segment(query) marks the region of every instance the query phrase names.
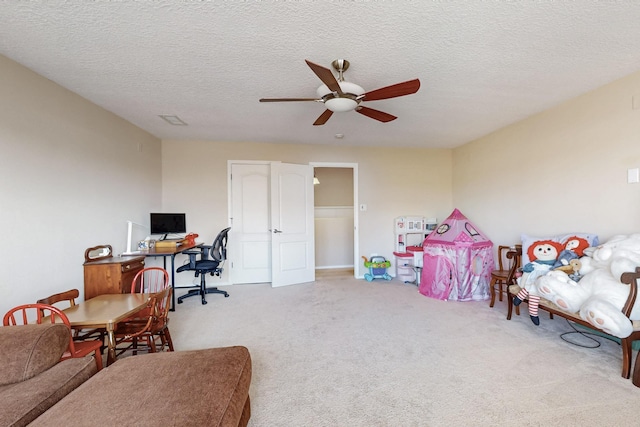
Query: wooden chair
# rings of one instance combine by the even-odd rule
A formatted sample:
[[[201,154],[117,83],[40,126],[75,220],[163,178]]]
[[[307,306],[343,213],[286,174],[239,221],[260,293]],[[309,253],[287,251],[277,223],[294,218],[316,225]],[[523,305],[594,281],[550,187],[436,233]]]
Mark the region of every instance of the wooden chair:
[[[67,291],[55,294],[38,300],[37,303],[49,305],[53,306],[60,302],[67,302],[70,307],[77,305],[76,304],[74,299],[79,298],[79,289],[72,289]],[[72,328],[73,339],[78,341],[99,339],[103,344],[102,350],[104,350],[104,339],[106,335],[106,330],[103,328],[77,330]]]
[[[164,268],[158,267],[146,267],[139,272],[133,277],[130,293],[156,293],[165,289],[170,285],[168,272]],[[147,309],[145,309],[126,321],[136,318],[146,318],[148,315]]]
[[[137,273],[132,282],[131,293],[156,293],[161,291],[170,285],[168,272],[164,268],[158,267],[147,267]]]
[[[169,314],[173,289],[168,288],[169,292],[164,300],[158,301],[157,308],[156,318],[151,327],[150,333],[153,343],[158,337],[160,340],[160,352],[166,347],[168,351],[174,351],[173,344],[168,326],[169,320]]]
[[[498,248],[498,269],[492,271],[490,285],[489,284],[491,296],[490,307],[493,307],[495,303],[496,289],[497,288],[500,302],[503,300],[503,292],[508,292],[508,285],[515,283],[515,274],[518,268],[520,268],[520,263],[522,252],[522,245],[516,245],[515,248],[508,246],[500,245]]]
[[[156,267],[147,267],[136,274],[132,282],[131,293],[158,293],[170,287],[169,276],[168,272],[164,268]],[[173,351],[173,346],[168,329],[168,311],[165,315],[165,325],[161,332],[158,333],[163,345],[169,345],[171,351]],[[149,315],[148,308],[135,315],[133,319],[126,320],[131,321],[142,318],[146,319]],[[133,348],[137,347],[137,340],[133,339]],[[169,336],[168,342],[166,336]]]
[[[156,340],[160,338],[160,350],[164,350],[164,346],[168,347],[168,351],[174,351],[172,342],[168,327],[168,314],[170,306],[172,291],[171,287],[167,286],[164,290],[153,294],[149,299],[146,309],[141,312],[145,316],[138,316],[123,322],[119,323],[115,332],[116,348],[116,356],[120,355],[128,351],[132,351],[134,355],[139,351],[145,349],[139,347],[139,343],[145,343],[146,351],[153,353],[158,351]]]
[[[74,341],[69,320],[63,311],[54,306],[36,303],[18,306],[11,309],[4,315],[3,322],[3,326],[10,326],[31,324],[35,323],[40,324],[48,322],[52,323],[63,323],[69,328],[70,332],[69,346],[66,352],[62,355],[61,360],[84,357],[92,353],[95,355],[95,360],[98,370],[101,370],[103,366],[101,350],[102,342],[97,340],[87,341]]]

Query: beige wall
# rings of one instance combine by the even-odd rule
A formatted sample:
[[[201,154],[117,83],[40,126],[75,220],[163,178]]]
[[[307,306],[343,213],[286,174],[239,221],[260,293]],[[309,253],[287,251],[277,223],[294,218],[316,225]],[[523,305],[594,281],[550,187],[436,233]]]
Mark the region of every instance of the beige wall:
[[[439,149],[343,147],[339,146],[243,143],[232,142],[180,141],[164,140],[162,149],[163,173],[163,204],[166,210],[179,209],[187,212],[189,227],[206,240],[213,239],[216,232],[228,224],[227,183],[227,160],[264,160],[306,164],[313,162],[327,162],[357,163],[359,174],[359,204],[367,204],[367,212],[359,212],[359,248],[362,255],[378,254],[393,259],[393,218],[403,215],[419,215],[442,218],[451,212],[451,179],[452,173],[451,150]]]
[[[320,184],[314,186],[314,206],[353,206],[354,195],[353,188],[353,169],[348,168],[315,167],[314,174],[318,179]]]
[[[148,211],[161,208],[160,141],[125,121],[10,60],[0,55],[0,221],[4,243],[0,247],[2,274],[0,278],[0,316],[13,306],[33,302],[48,295],[77,287],[83,296],[83,256],[86,248],[100,244],[111,244],[118,254],[125,249],[127,219],[148,225]],[[144,238],[149,230],[136,230],[138,238]]]
[[[453,199],[455,205],[490,236],[495,244],[509,244],[517,242],[521,233],[543,236],[555,233],[579,231],[599,233],[601,240],[619,233],[640,232],[640,184],[627,184],[627,168],[640,168],[640,109],[632,109],[632,96],[640,97],[640,73],[636,73],[454,150]]]

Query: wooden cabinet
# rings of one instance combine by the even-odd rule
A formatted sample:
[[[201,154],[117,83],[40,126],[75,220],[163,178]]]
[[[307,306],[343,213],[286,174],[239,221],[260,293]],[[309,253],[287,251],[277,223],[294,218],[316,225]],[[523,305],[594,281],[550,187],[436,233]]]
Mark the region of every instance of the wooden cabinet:
[[[84,298],[87,300],[102,294],[129,293],[133,279],[138,272],[144,268],[145,256],[119,257],[113,257],[110,245],[105,245],[87,249],[85,253],[84,274]],[[89,256],[92,252],[102,254],[104,249],[104,255],[93,257]]]

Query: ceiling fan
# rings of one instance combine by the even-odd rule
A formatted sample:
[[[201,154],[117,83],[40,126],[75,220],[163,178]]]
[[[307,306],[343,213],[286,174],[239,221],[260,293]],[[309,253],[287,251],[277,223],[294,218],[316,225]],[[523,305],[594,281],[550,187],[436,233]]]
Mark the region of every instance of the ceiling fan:
[[[411,80],[367,92],[361,87],[353,83],[344,80],[343,74],[349,67],[349,61],[342,59],[332,61],[332,66],[338,73],[337,80],[330,69],[305,60],[307,64],[323,83],[317,90],[318,98],[261,98],[259,102],[286,102],[311,101],[323,103],[327,108],[312,125],[324,125],[334,112],[344,112],[354,110],[361,114],[381,122],[388,122],[396,119],[396,116],[361,105],[362,101],[372,101],[392,98],[412,94],[418,91],[421,82],[417,79]]]

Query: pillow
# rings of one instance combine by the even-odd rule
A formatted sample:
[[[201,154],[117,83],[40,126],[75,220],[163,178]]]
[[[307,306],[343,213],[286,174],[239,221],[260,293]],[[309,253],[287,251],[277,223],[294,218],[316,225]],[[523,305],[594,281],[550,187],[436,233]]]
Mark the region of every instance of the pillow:
[[[575,236],[586,239],[591,247],[599,245],[599,240],[597,235],[592,233],[566,233],[568,234],[558,235],[547,237],[537,237],[524,234],[521,235],[522,249],[522,254],[521,265],[524,266],[530,262],[528,255],[528,249],[534,242],[544,240],[550,240],[564,245],[570,238]]]

